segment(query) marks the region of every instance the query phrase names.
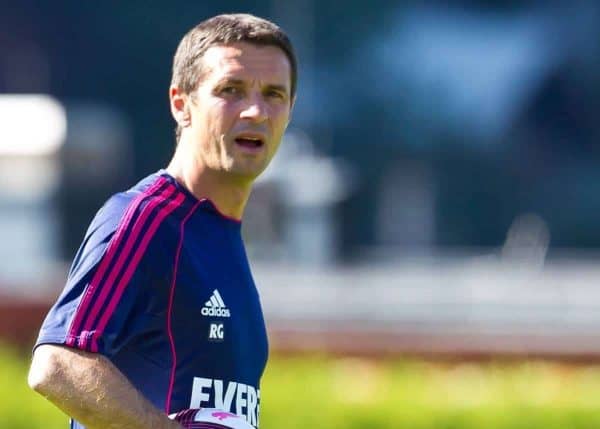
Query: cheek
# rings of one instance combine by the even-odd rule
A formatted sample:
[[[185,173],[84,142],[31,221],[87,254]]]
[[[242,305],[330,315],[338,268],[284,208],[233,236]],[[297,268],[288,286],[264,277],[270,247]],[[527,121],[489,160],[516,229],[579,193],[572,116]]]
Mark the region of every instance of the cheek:
[[[210,121],[209,125],[213,133],[220,134],[218,135],[225,134],[232,128],[236,118],[236,111],[233,106],[223,105],[217,105],[212,108],[208,116]]]
[[[197,126],[213,130],[219,128],[223,124],[227,122],[227,118],[231,116],[232,106],[230,104],[226,103],[219,99],[215,99],[210,97],[204,97],[195,112]]]
[[[272,115],[274,128],[279,133],[283,133],[283,132],[287,126],[289,119],[289,109],[282,108],[273,112],[273,117]]]

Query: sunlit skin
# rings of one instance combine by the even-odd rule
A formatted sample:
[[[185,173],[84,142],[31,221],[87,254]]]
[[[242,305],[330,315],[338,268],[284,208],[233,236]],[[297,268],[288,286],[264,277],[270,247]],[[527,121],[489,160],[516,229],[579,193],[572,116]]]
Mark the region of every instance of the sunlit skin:
[[[276,153],[289,120],[292,107],[290,64],[285,52],[274,46],[258,46],[243,42],[214,46],[207,50],[203,57],[203,74],[196,90],[189,94],[184,94],[175,86],[170,87],[171,110],[182,131],[176,152],[167,170],[197,197],[211,199],[223,214],[239,219],[242,215],[254,180],[262,173]],[[248,140],[260,140],[261,144],[248,144]]]

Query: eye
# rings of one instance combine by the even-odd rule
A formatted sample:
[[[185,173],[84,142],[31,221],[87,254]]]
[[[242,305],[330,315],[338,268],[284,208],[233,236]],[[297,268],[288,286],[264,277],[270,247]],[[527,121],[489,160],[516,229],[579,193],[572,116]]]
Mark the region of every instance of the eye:
[[[235,86],[224,86],[226,87],[222,87],[219,91],[219,94],[232,95],[237,95],[241,93],[241,89]]]
[[[271,98],[280,99],[284,99],[285,97],[285,96],[282,92],[275,90],[267,90],[265,94],[267,97]]]

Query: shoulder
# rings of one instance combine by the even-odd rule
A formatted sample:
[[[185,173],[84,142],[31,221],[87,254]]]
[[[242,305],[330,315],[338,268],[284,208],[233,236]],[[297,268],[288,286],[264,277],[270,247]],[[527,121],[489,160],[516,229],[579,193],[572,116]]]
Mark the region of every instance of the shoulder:
[[[149,241],[163,245],[166,241],[170,243],[173,233],[177,233],[181,225],[196,206],[195,202],[180,186],[173,178],[159,172],[145,178],[126,191],[111,196],[96,214],[87,231],[84,246],[90,245],[94,247],[100,243],[108,245],[110,241],[124,241],[132,243],[134,247],[146,247]]]
[[[151,214],[155,214],[176,201],[179,193],[176,188],[169,179],[158,174],[148,176],[126,191],[112,195],[104,204],[97,213],[90,226],[92,230],[105,228],[108,230],[115,230],[121,225],[125,226],[132,225],[141,220],[140,215],[144,214],[147,216]]]
[[[160,207],[168,202],[173,191],[170,187],[168,180],[158,174],[153,174],[146,177],[126,191],[120,192],[113,195],[106,201],[94,216],[87,230],[80,250],[85,254],[93,249],[98,250],[104,248],[118,235],[129,235],[137,225],[140,229],[149,219],[153,219],[155,213]]]
[[[153,183],[146,183],[141,187],[140,182],[128,190],[114,194],[108,198],[94,216],[87,231],[86,236],[96,235],[105,237],[113,233],[124,220],[125,222],[125,216],[128,210],[130,210],[132,205],[149,190]]]

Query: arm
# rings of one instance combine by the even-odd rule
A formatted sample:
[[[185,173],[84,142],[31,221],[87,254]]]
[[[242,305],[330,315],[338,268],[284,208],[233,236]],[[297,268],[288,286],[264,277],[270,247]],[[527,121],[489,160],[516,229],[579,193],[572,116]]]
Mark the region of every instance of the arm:
[[[62,346],[45,344],[36,348],[28,378],[30,387],[47,398],[63,411],[91,429],[180,429],[181,426],[155,407],[137,391],[125,377],[110,361],[100,354],[86,352]]]

